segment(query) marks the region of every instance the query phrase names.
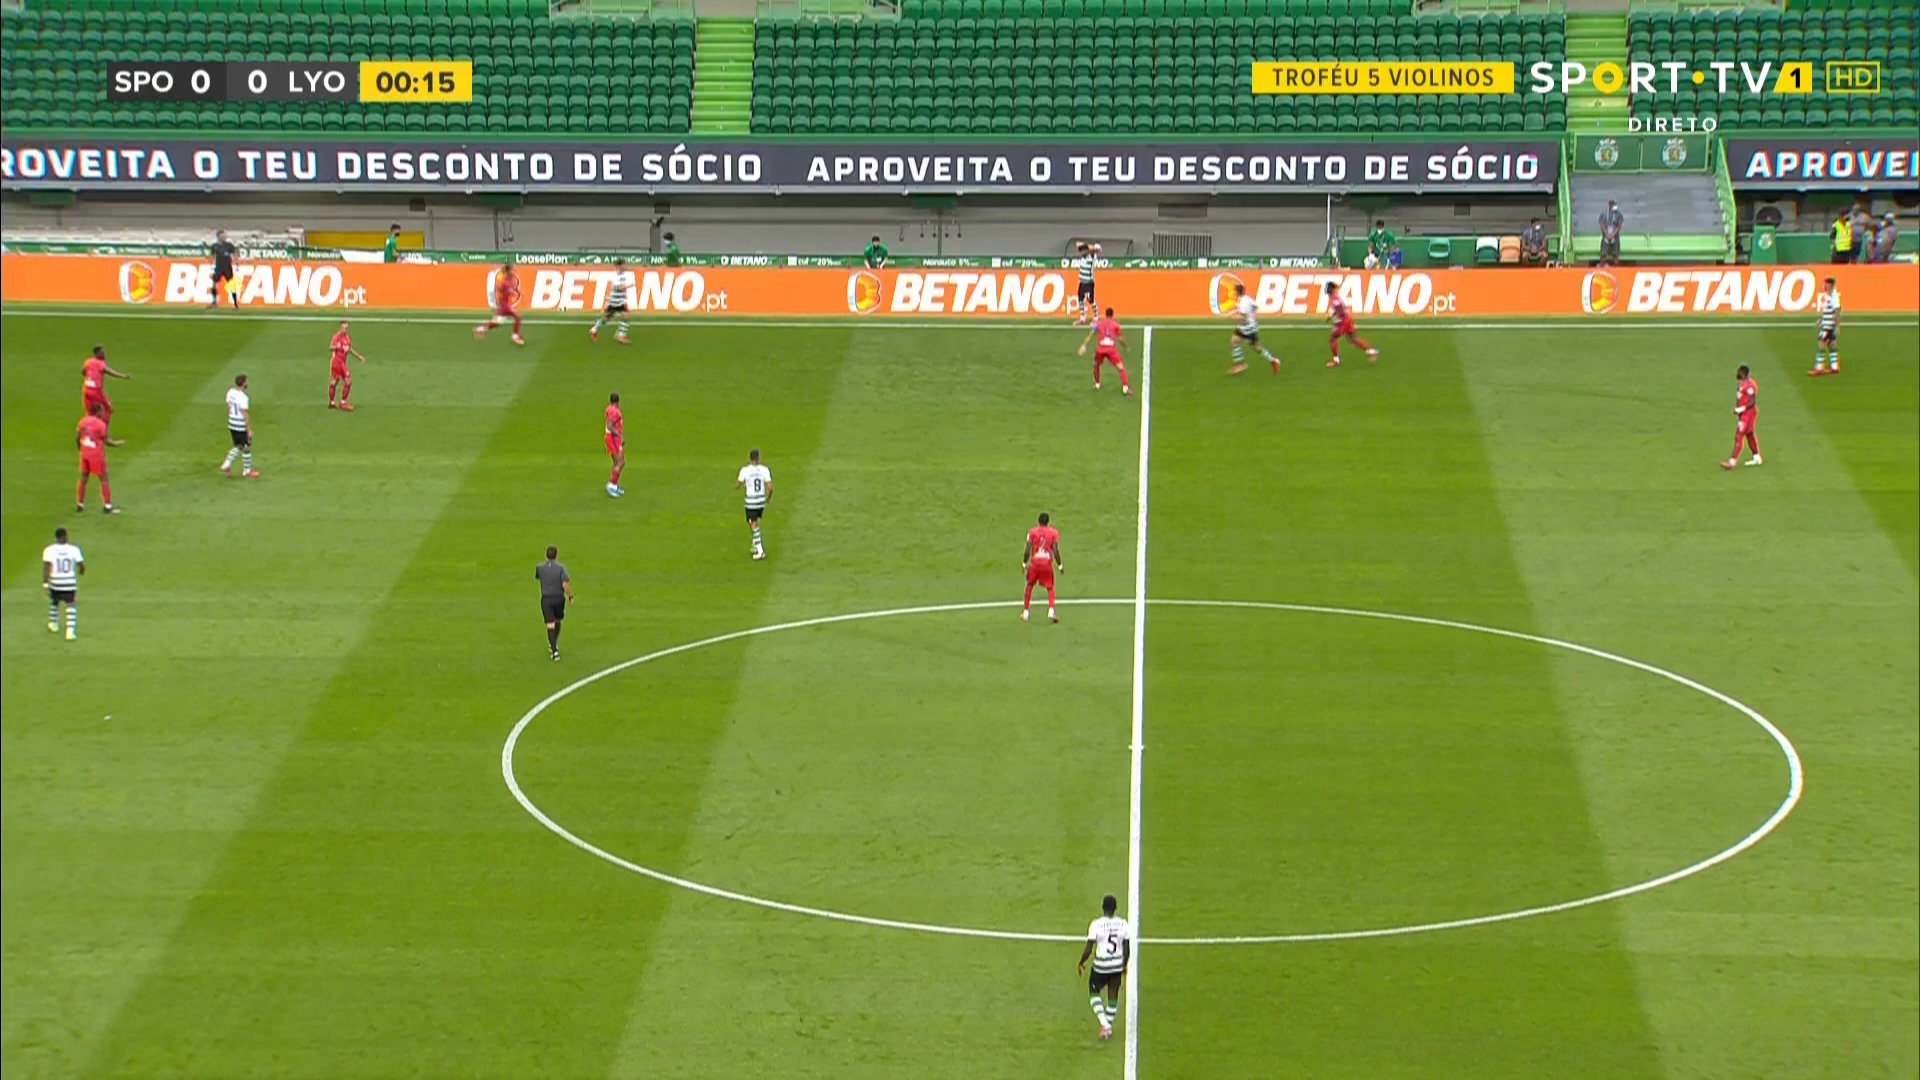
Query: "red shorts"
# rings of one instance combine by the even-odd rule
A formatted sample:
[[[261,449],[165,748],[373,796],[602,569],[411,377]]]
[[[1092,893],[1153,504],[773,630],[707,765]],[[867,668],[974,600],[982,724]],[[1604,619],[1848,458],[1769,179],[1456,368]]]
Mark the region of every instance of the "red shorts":
[[[1756,426],[1757,418],[1752,419],[1742,419],[1737,422],[1736,434],[1742,436],[1750,434],[1754,432]]]
[[[1052,587],[1054,578],[1054,568],[1052,562],[1032,561],[1029,565],[1027,573],[1028,584],[1039,584]]]
[[[102,406],[104,410],[110,413],[112,408],[111,404],[102,391],[94,389],[83,389],[83,413],[90,412],[93,405],[97,403]]]
[[[1331,336],[1335,338],[1351,335],[1355,333],[1355,328],[1354,323],[1350,320],[1346,320],[1336,325],[1331,332]]]
[[[609,434],[605,438],[605,443],[606,449],[610,456],[616,456],[623,453],[623,438]]]
[[[517,315],[517,311],[512,303],[496,303],[495,314],[500,317],[511,319]]]
[[[331,375],[333,379],[340,380],[350,378],[350,371],[348,363],[344,358],[331,361]]]
[[[80,475],[85,476],[96,476],[105,477],[107,473],[107,466],[104,455],[92,455],[82,454],[80,458]]]
[[[1123,359],[1117,348],[1106,346],[1101,346],[1096,349],[1095,359],[1097,363],[1105,362],[1119,366],[1123,363]]]

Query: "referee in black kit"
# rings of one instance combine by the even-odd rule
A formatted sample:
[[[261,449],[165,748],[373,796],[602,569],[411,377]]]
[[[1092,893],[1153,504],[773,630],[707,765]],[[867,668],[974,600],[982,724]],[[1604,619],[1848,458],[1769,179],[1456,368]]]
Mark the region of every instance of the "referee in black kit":
[[[236,310],[238,306],[238,291],[235,275],[234,260],[238,249],[229,239],[227,232],[223,229],[217,231],[215,241],[209,246],[209,252],[214,261],[213,286],[213,299],[209,307],[218,308],[223,289]]]
[[[557,561],[557,547],[550,545],[546,550],[546,560],[536,566],[536,578],[540,583],[542,611],[546,626],[551,658],[556,662],[561,658],[557,645],[567,607],[574,599],[569,576],[564,564]]]

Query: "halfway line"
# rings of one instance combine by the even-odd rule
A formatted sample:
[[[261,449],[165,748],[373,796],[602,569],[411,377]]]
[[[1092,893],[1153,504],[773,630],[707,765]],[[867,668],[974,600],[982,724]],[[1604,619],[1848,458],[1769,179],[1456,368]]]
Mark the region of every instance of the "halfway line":
[[[1144,745],[1144,653],[1147,607],[1147,573],[1151,384],[1153,328],[1150,324],[1143,332],[1140,410],[1133,647],[1127,908],[1133,931],[1131,970],[1124,982],[1125,1039],[1124,1080],[1138,1080],[1138,977],[1141,934],[1142,760]]]

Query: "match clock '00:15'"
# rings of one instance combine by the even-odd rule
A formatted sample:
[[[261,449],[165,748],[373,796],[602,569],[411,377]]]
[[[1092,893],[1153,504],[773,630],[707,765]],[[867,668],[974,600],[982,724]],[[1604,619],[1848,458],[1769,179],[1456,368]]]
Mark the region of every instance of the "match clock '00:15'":
[[[359,76],[359,100],[364,103],[469,103],[473,97],[472,63],[468,61],[361,61]]]

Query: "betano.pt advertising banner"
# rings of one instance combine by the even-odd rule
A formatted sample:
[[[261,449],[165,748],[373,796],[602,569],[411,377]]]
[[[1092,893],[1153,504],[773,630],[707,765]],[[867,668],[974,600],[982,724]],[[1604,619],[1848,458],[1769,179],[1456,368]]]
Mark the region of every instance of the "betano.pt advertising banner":
[[[1231,313],[1236,286],[1244,286],[1265,315],[1312,317],[1326,313],[1325,283],[1329,281],[1362,316],[1451,317],[1769,314],[1810,313],[1824,277],[1836,276],[1846,312],[1913,313],[1920,310],[1920,263],[1865,266],[1505,269],[1366,271],[1331,269],[1107,269],[1096,277],[1098,303],[1126,320],[1187,319]],[[1007,318],[1067,316],[1076,312],[1077,273],[1064,264],[1056,269],[867,269],[716,266],[638,270],[636,312],[664,316]],[[479,264],[403,264],[261,261],[240,263],[237,276],[241,307],[263,309],[485,312],[499,267]],[[0,256],[0,300],[158,308],[204,305],[212,300],[212,263],[201,259],[9,253]],[[615,271],[606,265],[520,266],[523,313],[594,313],[604,306]]]
[[[1558,176],[1560,143],[1552,138],[1385,141],[1159,141],[1096,143],[1061,141],[626,141],[392,139],[115,137],[90,139],[0,135],[0,187],[14,189],[207,191],[220,190],[601,192],[606,193],[954,193],[1089,192],[1550,191]]]

